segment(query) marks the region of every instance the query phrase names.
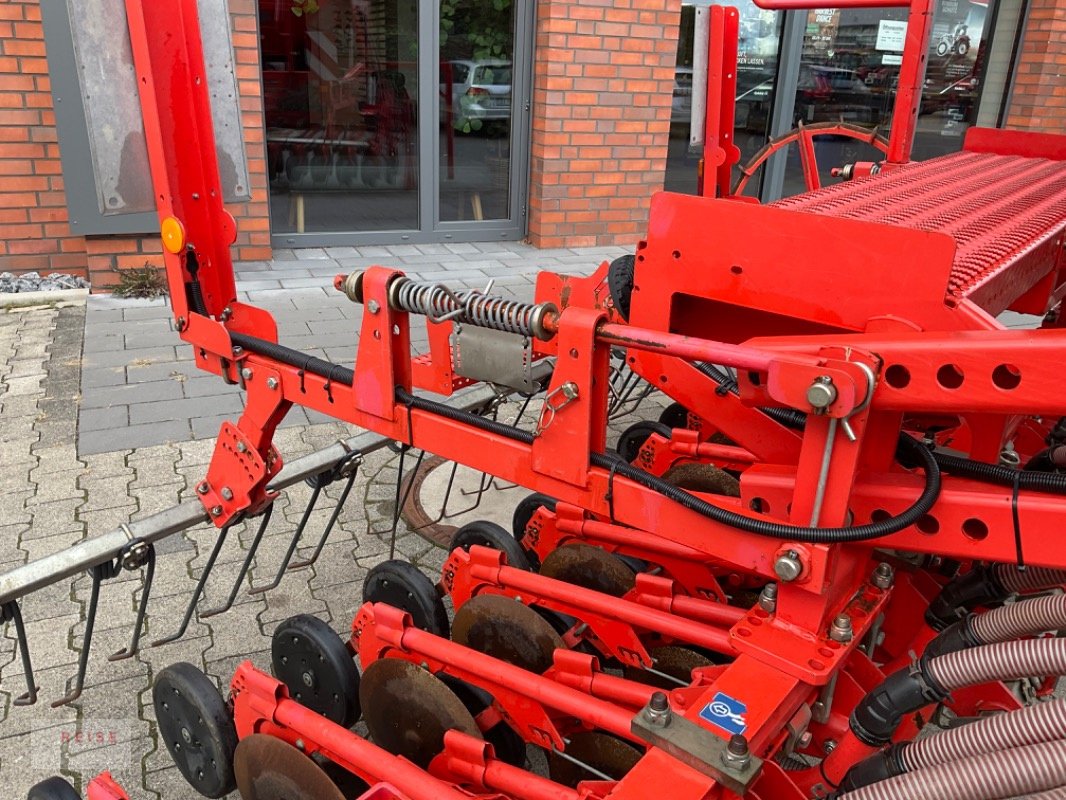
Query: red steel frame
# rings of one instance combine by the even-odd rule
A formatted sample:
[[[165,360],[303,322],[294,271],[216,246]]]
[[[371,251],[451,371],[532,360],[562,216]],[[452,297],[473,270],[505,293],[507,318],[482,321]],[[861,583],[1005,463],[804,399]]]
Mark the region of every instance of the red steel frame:
[[[259,351],[234,346],[233,333],[275,343],[278,331],[269,313],[237,301],[228,250],[236,230],[222,203],[195,0],[162,5],[126,0],[151,162],[166,247],[165,262],[177,326],[201,367],[247,389],[247,408],[236,425],[226,424],[199,495],[218,526],[272,501],[265,487],[282,463],[271,443],[274,429],[293,404],[302,405],[558,498],[602,520],[655,535],[688,553],[770,581],[781,550],[797,552],[803,576],[781,587],[774,616],[753,609],[730,632],[738,656],[685,706],[692,719],[708,695],[719,692],[747,699],[749,739],[756,754],[773,753],[784,725],[817,688],[859,658],[855,646],[887,596],[868,583],[871,548],[891,548],[967,560],[1016,560],[1008,492],[949,476],[933,513],[940,529],[934,537],[911,527],[881,540],[845,545],[809,545],[754,535],[702,517],[644,486],[590,463],[590,454],[605,450],[606,374],[610,347],[625,347],[630,365],[726,433],[758,460],[742,475],[742,498],[713,498],[718,505],[743,515],[834,527],[870,519],[878,509],[895,513],[918,495],[921,478],[892,464],[904,415],[931,414],[962,418],[999,446],[1020,416],[1066,414],[1066,379],[1057,368],[1066,344],[1063,330],[989,331],[988,317],[975,303],[943,300],[955,250],[951,237],[856,220],[818,217],[819,248],[795,246],[812,238],[811,215],[726,201],[659,195],[653,205],[648,242],[640,244],[631,325],[621,324],[598,303],[571,303],[549,321],[553,338],[537,345],[539,355],[557,355],[551,389],[575,383],[580,393],[529,445],[396,400],[396,389],[449,389],[458,384],[443,353],[445,326],[436,330],[431,355],[411,364],[409,315],[390,306],[388,285],[402,274],[376,266],[362,276],[364,313],[352,385]],[[483,685],[488,681],[502,708],[530,696],[564,714],[629,738],[632,712],[544,677],[531,675],[412,628],[396,610],[374,605],[360,612],[353,637],[365,662],[388,652],[413,654]],[[712,780],[653,749],[624,782],[636,788],[658,781],[665,767],[676,777],[676,798],[718,796]],[[809,409],[805,395],[814,381],[830,378],[838,394],[822,415],[811,415],[801,436],[765,419],[754,405]],[[1058,530],[1066,513],[1066,497],[1022,491],[1017,506],[1024,531]],[[737,368],[740,397],[723,399],[689,361],[705,361]],[[321,724],[282,700],[275,685],[270,720],[259,727],[280,736],[292,726]],[[1052,536],[1026,536],[1025,557],[1032,564],[1066,567],[1066,557]],[[859,637],[847,646],[826,644],[829,621],[843,611],[852,617]],[[907,86],[921,86],[914,58],[905,71],[897,114],[905,118],[918,101]],[[907,54],[928,36],[928,4],[919,2],[908,32]],[[561,745],[550,718],[537,725],[516,719],[525,736]],[[832,292],[874,273],[889,283],[874,292]],[[714,303],[720,286],[745,301],[723,317]],[[1008,364],[1021,380],[1009,389],[995,382],[996,369]],[[1039,254],[1057,276],[1062,238]],[[840,421],[846,421],[853,437],[836,436],[827,472],[820,467]],[[951,387],[937,376],[952,364],[968,378]],[[868,383],[867,374],[907,374],[907,381]],[[836,764],[862,749],[852,743],[833,752]],[[920,269],[899,269],[899,253],[912,253]],[[913,135],[910,117],[899,120],[901,143]],[[893,164],[907,157],[900,143],[889,152]],[[567,284],[558,277],[541,280],[537,289]],[[339,732],[320,727],[319,745]],[[822,506],[815,508],[820,480],[826,487]],[[988,533],[975,538],[972,519]],[[611,797],[640,797],[637,788]],[[518,579],[501,567],[498,578]],[[198,285],[206,315],[198,312]]]

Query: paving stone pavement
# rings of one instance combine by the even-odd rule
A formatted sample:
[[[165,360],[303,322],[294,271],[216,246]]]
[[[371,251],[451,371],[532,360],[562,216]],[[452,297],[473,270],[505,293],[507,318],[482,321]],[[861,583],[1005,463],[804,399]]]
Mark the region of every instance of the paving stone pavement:
[[[363,308],[332,289],[333,276],[379,264],[400,268],[416,279],[444,282],[451,286],[484,288],[491,279],[494,293],[509,298],[532,301],[536,272],[544,270],[585,275],[627,250],[618,247],[542,250],[517,242],[492,242],[287,250],[277,250],[272,262],[245,262],[235,265],[239,299],[264,307],[275,315],[282,343],[339,363],[353,363]],[[190,347],[175,334],[169,307],[164,300],[134,301],[91,295],[87,305],[77,449],[83,455],[215,436],[222,421],[241,411],[240,391],[195,367]],[[328,421],[322,414],[297,408],[291,411],[284,424],[290,426]],[[425,345],[424,326],[414,324],[412,340],[416,348]]]
[[[91,583],[87,575],[33,593],[21,604],[42,699],[33,707],[18,707],[12,702],[25,689],[23,668],[9,624],[0,639],[0,776],[4,797],[21,798],[33,783],[60,772],[80,789],[99,771],[109,768],[135,799],[192,797],[157,735],[149,686],[160,668],[183,659],[201,667],[224,689],[236,665],[247,658],[268,669],[271,633],[277,622],[295,613],[314,613],[343,633],[359,605],[365,571],[389,555],[398,457],[389,450],[367,457],[355,487],[317,564],[286,577],[278,588],[261,596],[241,592],[232,611],[204,622],[195,617],[184,639],[156,649],[146,644],[174,630],[218,534],[213,529],[197,528],[161,541],[142,650],[134,658],[109,664],[105,657],[127,645],[142,586],[140,573],[123,572],[103,585],[84,695],[72,704],[53,710],[48,704],[67,692],[79,658]],[[185,500],[206,469],[220,420],[240,410],[238,395],[196,372],[172,330],[164,304],[90,298],[88,305],[0,311],[0,420],[0,573]],[[530,300],[533,274],[540,268],[586,273],[622,250],[550,251],[493,244],[432,247],[343,249],[343,253],[280,253],[272,264],[241,264],[239,271],[241,296],[269,307],[279,318],[283,341],[350,363],[354,355],[359,309],[326,289],[334,273],[380,262],[402,265],[409,273],[479,286],[496,277],[496,291]],[[301,483],[277,501],[274,518],[244,585],[259,586],[272,580],[311,492]],[[288,461],[353,435],[348,425],[299,416],[275,438]],[[208,581],[201,609],[224,601],[255,531],[248,527],[230,536]],[[399,522],[395,553],[435,574],[443,563],[443,551]],[[509,519],[511,505],[523,496],[512,489],[505,499],[489,495],[469,514]],[[307,540],[315,542],[342,489],[335,483],[310,519]],[[468,508],[477,475],[459,480],[449,509]],[[314,279],[319,285],[286,287],[284,282]]]

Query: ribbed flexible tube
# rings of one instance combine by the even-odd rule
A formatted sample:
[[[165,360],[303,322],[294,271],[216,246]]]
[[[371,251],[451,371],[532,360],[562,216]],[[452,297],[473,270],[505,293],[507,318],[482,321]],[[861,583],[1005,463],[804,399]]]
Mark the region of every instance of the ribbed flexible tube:
[[[1003,642],[967,649],[930,659],[925,666],[925,675],[945,694],[963,687],[977,685],[998,680],[1013,680],[1035,675],[1066,675],[1066,639],[1054,638],[1045,638]]]
[[[1061,786],[1046,791],[1027,795],[1017,800],[1066,800],[1066,786]]]
[[[1016,482],[1020,489],[1059,493],[1066,493],[1066,474],[1020,470],[1013,468],[990,464],[944,453],[936,453],[937,463],[945,472],[985,482],[1008,486],[1013,486]]]
[[[1005,564],[997,564],[993,569],[994,575],[1003,587],[1011,592],[1018,593],[1034,592],[1066,585],[1066,570],[1046,567],[1028,567],[1022,570],[1013,565]]]
[[[1007,749],[1066,739],[1066,699],[1058,698],[1053,700],[995,715],[923,738],[900,746],[897,756],[906,773],[944,763]]]
[[[980,645],[1006,641],[1066,627],[1066,594],[1054,594],[1011,603],[971,617],[970,622],[971,632]]]
[[[840,796],[839,800],[982,800],[999,800],[1056,788],[1066,783],[1066,741],[1055,741],[989,753],[911,772],[857,789]]]

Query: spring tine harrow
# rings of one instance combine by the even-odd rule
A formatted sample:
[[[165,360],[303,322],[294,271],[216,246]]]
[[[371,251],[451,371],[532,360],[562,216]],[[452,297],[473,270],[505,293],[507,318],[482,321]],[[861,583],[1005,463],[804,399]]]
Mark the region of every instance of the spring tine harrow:
[[[121,570],[121,563],[117,560],[95,566],[91,571],[92,581],[88,608],[77,672],[72,686],[67,695],[51,704],[52,708],[58,708],[76,700],[81,696],[87,671],[90,648],[96,620],[101,583],[116,576]]]
[[[226,601],[220,606],[200,612],[200,618],[204,619],[219,615],[230,609],[234,603],[265,533],[269,525],[274,509],[273,502],[265,510],[252,542],[249,547],[238,575],[234,582]]]
[[[281,582],[298,545],[304,531],[321,495],[324,483],[316,481],[313,485],[311,497],[305,508],[300,521],[292,536],[286,553],[273,580],[265,585],[249,589],[249,594],[258,595],[277,587]]]
[[[13,704],[17,706],[28,706],[36,703],[40,688],[35,681],[30,652],[24,624],[19,605],[17,601],[9,601],[0,608],[0,620],[5,622],[12,621],[15,627],[17,647],[20,654],[25,678],[27,685],[27,691],[14,699]]]
[[[183,636],[190,622],[198,602],[202,594],[208,578],[215,564],[230,531],[237,521],[234,521],[221,529],[207,561],[202,571],[184,614],[182,622],[174,633],[152,642],[153,647],[161,646],[175,641]]]
[[[108,657],[108,661],[115,662],[130,658],[138,653],[140,640],[143,630],[149,597],[154,580],[156,561],[156,553],[154,544],[136,540],[124,552],[138,554],[137,559],[143,558],[146,567],[138,609],[130,644]],[[130,570],[139,567],[138,561],[127,561],[125,557],[121,557],[124,566]]]
[[[396,484],[395,503],[390,533],[390,559],[394,558],[399,521],[403,506],[407,501],[414,484],[414,478],[425,456],[425,450],[420,451],[411,473],[412,479],[407,482],[407,486],[403,487],[404,463],[407,451],[409,447],[401,444]]]
[[[291,563],[288,568],[290,572],[305,568],[314,564],[320,556],[341,512],[345,506],[358,474],[358,469],[361,462],[361,457],[358,453],[340,462],[330,472],[327,483],[331,482],[347,472],[347,480],[340,497],[310,557],[301,561]]]

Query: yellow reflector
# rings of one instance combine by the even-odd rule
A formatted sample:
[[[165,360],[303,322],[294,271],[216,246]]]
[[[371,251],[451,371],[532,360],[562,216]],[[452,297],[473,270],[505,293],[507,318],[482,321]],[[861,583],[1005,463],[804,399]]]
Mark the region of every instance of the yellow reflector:
[[[177,254],[181,253],[185,246],[185,231],[183,226],[177,218],[173,217],[168,217],[162,222],[161,229],[161,233],[163,245],[170,253]]]

